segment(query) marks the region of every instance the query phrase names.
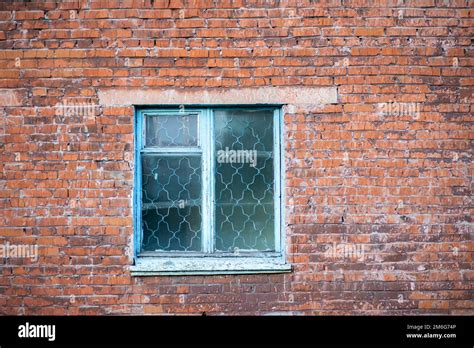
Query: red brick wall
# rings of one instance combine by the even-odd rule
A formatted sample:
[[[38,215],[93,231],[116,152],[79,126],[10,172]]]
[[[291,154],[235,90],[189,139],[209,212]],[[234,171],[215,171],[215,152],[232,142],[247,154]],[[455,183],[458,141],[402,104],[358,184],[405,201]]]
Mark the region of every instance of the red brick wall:
[[[0,243],[39,245],[39,262],[11,258],[3,259],[0,281],[0,314],[220,313],[237,314],[290,313],[301,314],[419,314],[430,313],[473,314],[472,286],[472,84],[472,9],[467,0],[428,0],[238,1],[86,0],[80,1],[4,1],[0,2]],[[98,104],[98,91],[104,87],[177,88],[252,87],[257,86],[337,86],[339,103],[312,108],[311,112],[289,109],[285,110],[287,246],[288,260],[295,266],[291,274],[166,277],[131,277],[128,268],[132,261],[133,107],[100,107],[92,117],[57,115],[55,106],[74,96]],[[337,251],[344,246],[363,248],[363,257],[357,258]]]

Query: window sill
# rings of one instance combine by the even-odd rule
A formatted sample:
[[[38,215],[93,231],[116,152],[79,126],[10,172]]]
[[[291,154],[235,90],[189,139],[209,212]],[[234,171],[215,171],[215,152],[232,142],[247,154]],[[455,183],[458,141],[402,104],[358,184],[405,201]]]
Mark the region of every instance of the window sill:
[[[283,262],[282,258],[254,258],[250,257],[234,258],[200,257],[178,258],[173,258],[141,257],[136,260],[136,264],[130,268],[132,276],[180,275],[213,275],[236,274],[284,273],[291,272],[291,265]]]

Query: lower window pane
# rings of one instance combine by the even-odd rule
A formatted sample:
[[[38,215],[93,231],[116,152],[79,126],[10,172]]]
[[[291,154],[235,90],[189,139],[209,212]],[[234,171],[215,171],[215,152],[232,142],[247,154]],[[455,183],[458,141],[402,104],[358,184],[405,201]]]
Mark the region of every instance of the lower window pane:
[[[142,226],[143,232],[142,251],[201,251],[201,155],[171,156],[151,154],[142,154]]]
[[[275,250],[274,228],[274,182],[273,147],[273,110],[216,110],[215,115],[215,148],[216,152],[215,207],[216,251],[235,252],[239,250],[271,251]]]

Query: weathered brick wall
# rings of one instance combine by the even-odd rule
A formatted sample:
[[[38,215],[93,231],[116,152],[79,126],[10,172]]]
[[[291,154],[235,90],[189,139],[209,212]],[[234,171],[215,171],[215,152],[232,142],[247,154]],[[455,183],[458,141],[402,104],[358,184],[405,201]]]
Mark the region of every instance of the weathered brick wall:
[[[306,314],[413,314],[430,313],[473,314],[472,225],[472,54],[472,2],[467,0],[265,1],[84,0],[80,1],[0,1],[0,243],[39,245],[38,262],[10,257],[2,259],[0,283],[0,314],[218,313],[239,314],[285,313]],[[260,86],[314,86],[337,87],[338,103],[303,109],[285,109],[287,252],[295,271],[289,274],[169,277],[131,277],[128,268],[132,262],[133,108],[101,106],[97,95],[102,88],[234,88]],[[98,105],[92,113],[57,113],[58,108],[72,98]]]

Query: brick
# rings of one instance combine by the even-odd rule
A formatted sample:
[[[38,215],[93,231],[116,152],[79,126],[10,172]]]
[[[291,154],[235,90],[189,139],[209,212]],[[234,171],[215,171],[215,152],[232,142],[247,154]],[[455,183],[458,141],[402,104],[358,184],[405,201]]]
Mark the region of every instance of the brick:
[[[364,36],[368,37],[373,36],[384,36],[385,32],[384,28],[355,28],[354,30],[354,34],[357,36]]]
[[[467,1],[361,1],[293,1],[277,7],[270,1],[154,0],[90,1],[80,9],[77,1],[50,2],[11,0],[0,13],[0,242],[34,244],[39,247],[38,263],[7,259],[0,276],[0,312],[5,315],[212,314],[396,315],[473,314],[471,237],[472,165],[472,7]],[[283,105],[286,255],[293,264],[292,274],[262,274],[202,276],[131,277],[134,245],[133,191],[134,179],[134,106],[141,105],[269,104]],[[348,253],[354,245],[365,250],[362,260]],[[57,105],[78,104],[70,114],[62,114]],[[82,102],[92,105],[92,114],[81,113]]]

